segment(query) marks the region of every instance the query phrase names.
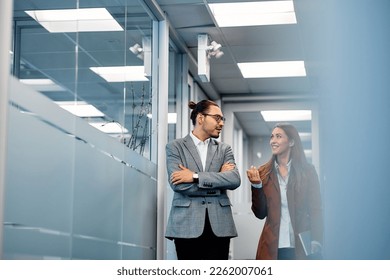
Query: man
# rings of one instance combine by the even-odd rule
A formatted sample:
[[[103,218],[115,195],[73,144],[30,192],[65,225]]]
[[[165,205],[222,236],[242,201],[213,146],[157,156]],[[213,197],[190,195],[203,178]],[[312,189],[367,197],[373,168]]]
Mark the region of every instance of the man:
[[[167,162],[167,169],[170,185],[174,192],[171,210],[166,231],[166,237],[174,240],[178,259],[228,259],[230,238],[237,236],[232,214],[230,201],[227,195],[227,190],[233,190],[240,186],[241,181],[239,173],[235,165],[234,156],[230,146],[215,140],[220,134],[225,121],[220,108],[216,103],[208,100],[203,100],[198,103],[190,102],[188,106],[192,109],[191,118],[194,128],[192,133],[183,138],[174,140],[166,145]]]

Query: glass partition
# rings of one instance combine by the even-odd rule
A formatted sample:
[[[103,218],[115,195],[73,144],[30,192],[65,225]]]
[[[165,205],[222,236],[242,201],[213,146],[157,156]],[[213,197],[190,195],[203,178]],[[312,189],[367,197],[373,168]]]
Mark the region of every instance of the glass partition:
[[[10,80],[10,104],[4,214],[4,259],[156,259],[157,189],[157,166],[150,159],[153,131],[158,130],[151,127],[152,97],[151,93],[152,71],[152,34],[153,21],[137,0],[61,1],[20,0],[14,2],[13,75]]]
[[[152,98],[151,94],[152,66],[152,20],[138,1],[91,1],[87,0],[67,1],[49,1],[21,0],[14,3],[14,22],[15,26],[13,74],[24,83],[48,97],[63,108],[82,118],[97,129],[115,138],[129,148],[150,159],[150,142],[152,136],[151,119]]]

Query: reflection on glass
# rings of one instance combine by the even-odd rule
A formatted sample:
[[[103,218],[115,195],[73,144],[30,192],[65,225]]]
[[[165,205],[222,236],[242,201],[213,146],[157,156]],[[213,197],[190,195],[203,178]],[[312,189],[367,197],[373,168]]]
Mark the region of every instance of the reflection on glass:
[[[24,11],[47,30],[52,33],[58,32],[62,33],[77,32],[122,31],[124,30],[105,8],[81,8],[83,9],[43,10]]]
[[[15,31],[17,35],[14,39],[14,50],[17,61],[13,67],[13,72],[22,82],[56,102],[82,102],[103,114],[95,116],[77,115],[101,131],[118,139],[128,147],[150,159],[150,145],[153,128],[147,114],[151,114],[152,102],[151,90],[152,74],[152,21],[138,1],[125,1],[128,3],[110,2],[103,7],[79,0],[77,1],[65,1],[60,4],[49,1],[34,8],[27,1],[15,1],[14,6]],[[121,129],[120,133],[113,133],[107,128],[113,126]]]

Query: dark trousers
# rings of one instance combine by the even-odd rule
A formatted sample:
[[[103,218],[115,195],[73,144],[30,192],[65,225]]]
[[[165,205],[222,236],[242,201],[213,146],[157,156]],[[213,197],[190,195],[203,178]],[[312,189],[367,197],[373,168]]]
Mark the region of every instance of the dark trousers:
[[[295,254],[295,248],[279,248],[278,251],[278,260],[294,260],[296,259]]]
[[[206,218],[204,230],[201,236],[197,238],[175,238],[174,242],[175,244],[177,256],[178,260],[227,260],[229,253],[230,237],[218,237],[213,233],[208,216],[206,211]]]

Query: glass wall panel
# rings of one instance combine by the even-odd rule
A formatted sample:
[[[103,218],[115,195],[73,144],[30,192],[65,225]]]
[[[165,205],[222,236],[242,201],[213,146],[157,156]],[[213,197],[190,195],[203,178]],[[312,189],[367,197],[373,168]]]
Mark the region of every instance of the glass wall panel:
[[[91,1],[87,0],[61,1],[21,0],[14,2],[13,74],[16,79],[11,79],[7,169],[4,214],[4,258],[12,259],[156,259],[157,166],[150,161],[152,131],[157,131],[151,127],[152,98],[151,94],[152,68],[152,20],[138,1],[124,0],[109,0]]]
[[[66,1],[49,1],[21,0],[15,1],[14,16],[15,21],[14,60],[13,74],[23,82],[56,102],[63,108],[81,117],[93,126],[124,143],[128,147],[150,159],[151,122],[150,124],[152,100],[151,96],[152,62],[152,21],[138,1],[111,1],[107,0],[97,1],[84,0]]]

